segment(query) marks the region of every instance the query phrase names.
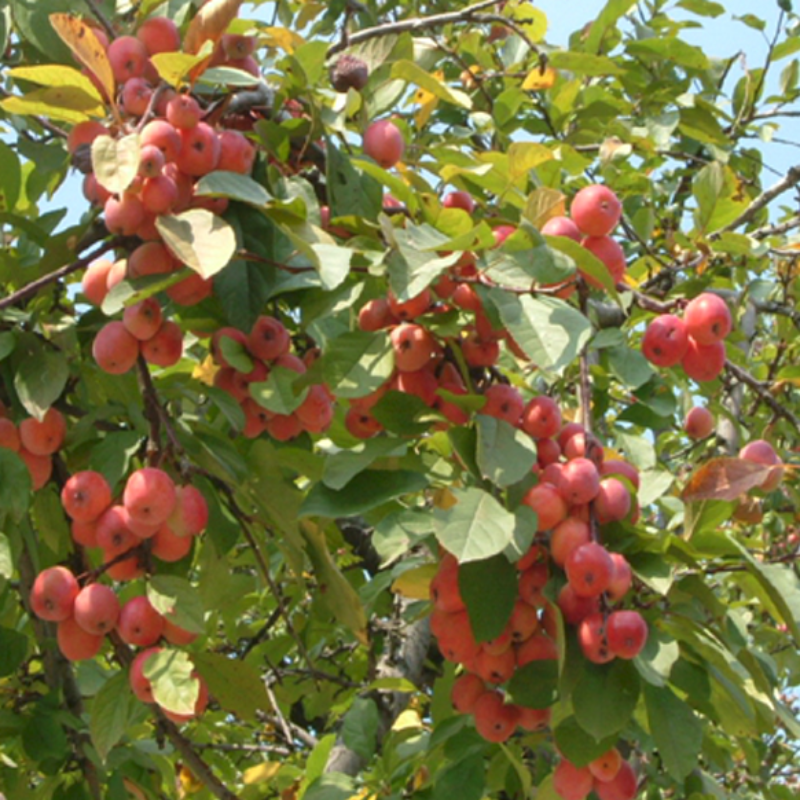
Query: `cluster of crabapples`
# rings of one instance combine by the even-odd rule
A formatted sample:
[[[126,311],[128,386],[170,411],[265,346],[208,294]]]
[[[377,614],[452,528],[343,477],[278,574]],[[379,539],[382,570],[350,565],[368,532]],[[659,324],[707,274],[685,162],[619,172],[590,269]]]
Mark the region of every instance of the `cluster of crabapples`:
[[[553,786],[557,794],[564,800],[584,800],[593,790],[600,800],[632,800],[638,793],[638,780],[633,766],[624,759],[617,748],[611,749],[584,767],[578,767],[562,757],[555,767],[553,774]]]
[[[66,481],[61,493],[62,506],[71,523],[73,541],[84,547],[101,549],[103,566],[88,573],[83,587],[71,570],[62,565],[46,568],[36,576],[30,596],[31,609],[40,619],[57,623],[57,643],[62,654],[71,661],[91,659],[101,651],[105,636],[115,631],[123,642],[133,647],[148,648],[137,655],[130,669],[130,680],[134,693],[145,702],[154,702],[151,685],[144,673],[144,664],[161,638],[173,645],[187,645],[196,638],[195,634],[180,627],[158,612],[145,595],[135,595],[122,604],[114,588],[96,579],[101,573],[117,581],[130,581],[145,574],[144,564],[151,557],[173,563],[189,553],[194,538],[204,530],[208,519],[208,508],[203,495],[192,485],[177,486],[167,472],[155,467],[145,467],[135,471],[127,478],[120,503],[114,503],[111,488],[102,474],[92,470],[78,471]],[[207,689],[198,675],[199,695],[195,710],[199,714],[207,702]],[[173,721],[184,722],[190,717],[162,709]]]
[[[7,415],[7,410],[0,404],[0,447],[16,453],[25,464],[30,475],[32,488],[35,491],[43,487],[50,478],[53,466],[52,460],[53,454],[57,452],[63,444],[67,429],[65,417],[54,407],[49,408],[40,420],[34,417],[25,418],[17,425]]]
[[[661,314],[650,322],[644,334],[641,344],[642,352],[649,362],[659,367],[671,367],[680,364],[685,374],[690,378],[699,382],[712,381],[720,375],[724,368],[726,355],[724,341],[732,328],[732,318],[729,308],[722,298],[710,292],[704,292],[687,303],[682,317],[669,313]]]
[[[217,127],[205,120],[206,111],[194,95],[165,88],[150,59],[154,55],[181,51],[180,35],[173,20],[155,16],[142,23],[134,36],[119,36],[109,43],[99,29],[91,29],[105,49],[116,86],[116,98],[107,98],[122,113],[107,125],[96,120],[74,125],[66,143],[75,163],[85,171],[84,194],[92,205],[102,210],[108,232],[141,240],[123,259],[98,259],[84,273],[83,290],[87,299],[100,307],[108,291],[123,280],[182,272],[183,262],[165,246],[156,224],[157,218],[199,207],[220,215],[227,207],[228,199],[197,195],[196,181],[214,170],[250,175],[256,156],[256,146],[241,132]],[[159,300],[151,297],[125,309],[122,321],[112,321],[102,328],[94,341],[93,354],[100,367],[111,374],[122,374],[132,368],[140,353],[148,363],[163,367],[172,366],[180,359],[184,343],[180,326],[164,318]],[[110,192],[92,170],[92,161],[86,156],[99,136],[117,138],[133,134],[138,137],[139,151],[138,171],[124,191]],[[256,38],[225,34],[207,66],[225,65],[258,75],[258,66],[252,56]],[[168,299],[180,306],[193,306],[212,294],[213,282],[192,271],[164,289]]]
[[[430,588],[434,608],[430,623],[444,657],[465,667],[454,686],[453,701],[458,711],[474,714],[476,728],[488,741],[506,741],[518,724],[527,728],[547,725],[550,710],[524,709],[507,701],[499,687],[529,662],[559,658],[556,638],[557,612],[566,623],[577,627],[577,640],[586,659],[601,664],[616,658],[633,659],[645,645],[648,631],[646,622],[636,610],[609,609],[623,599],[632,585],[632,572],[624,555],[610,552],[596,540],[604,524],[635,518],[637,509],[631,495],[638,489],[639,477],[635,467],[620,459],[605,459],[601,444],[578,423],[562,424],[560,410],[554,400],[542,395],[530,401],[522,410],[520,427],[537,441],[538,462],[534,468],[539,480],[521,500],[537,514],[537,537],[529,551],[517,562],[518,596],[504,632],[493,641],[477,642],[459,586],[459,563],[450,553],[445,555]],[[555,605],[546,599],[543,589],[552,580],[562,584]]]
[[[569,216],[556,216],[549,219],[541,228],[541,233],[545,235],[567,237],[577,242],[606,266],[615,285],[623,280],[627,266],[624,251],[618,242],[610,235],[619,223],[622,213],[622,204],[618,197],[609,187],[599,184],[592,184],[578,191],[570,204]],[[579,269],[579,274],[591,286],[599,289],[603,286],[596,278]],[[561,295],[567,295],[575,289],[572,283]]]
[[[211,351],[215,362],[219,367],[214,377],[214,385],[229,393],[241,406],[245,417],[245,425],[241,433],[248,438],[254,438],[266,431],[271,437],[280,441],[288,441],[304,431],[320,433],[328,429],[333,418],[333,398],[325,384],[312,384],[299,406],[289,414],[273,413],[254,400],[250,386],[267,380],[272,370],[282,368],[298,374],[306,373],[307,364],[296,355],[290,352],[292,343],[287,328],[275,317],[262,315],[257,319],[248,335],[238,329],[230,327],[219,329],[212,338]]]

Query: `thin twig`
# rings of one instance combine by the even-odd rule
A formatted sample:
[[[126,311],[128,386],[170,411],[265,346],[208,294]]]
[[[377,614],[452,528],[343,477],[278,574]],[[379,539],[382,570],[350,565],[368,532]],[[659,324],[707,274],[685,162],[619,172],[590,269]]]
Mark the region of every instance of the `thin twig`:
[[[112,40],[117,37],[117,33],[98,5],[96,0],[84,0],[84,1],[98,21]]]
[[[120,244],[120,239],[115,238],[105,242],[99,247],[86,256],[81,258],[74,262],[45,275],[0,300],[0,311],[5,309],[34,294],[40,289],[89,265],[92,261]]]
[[[712,233],[708,236],[709,242],[720,238],[723,233],[732,231],[751,221],[761,209],[765,207],[774,199],[800,183],[800,167],[795,166],[790,168],[784,177],[770,188],[764,191],[750,203],[746,210],[731,222],[719,230]]]
[[[788,421],[793,425],[795,430],[800,430],[800,419],[787,408],[775,399],[766,386],[757,380],[745,370],[727,359],[724,366],[726,371],[756,392],[764,403],[778,416],[782,417]]]
[[[372,39],[407,32],[415,32],[431,28],[440,27],[450,24],[474,21],[476,16],[481,10],[497,5],[499,0],[484,0],[459,11],[449,12],[423,17],[413,18],[379,25],[350,34],[347,39],[347,47]],[[327,59],[346,48],[340,41],[330,47],[327,52]]]

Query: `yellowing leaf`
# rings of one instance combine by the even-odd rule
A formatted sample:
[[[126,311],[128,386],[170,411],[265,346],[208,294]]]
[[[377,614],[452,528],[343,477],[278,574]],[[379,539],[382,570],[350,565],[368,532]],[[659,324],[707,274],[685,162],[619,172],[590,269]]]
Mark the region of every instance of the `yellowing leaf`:
[[[196,793],[203,789],[204,785],[191,771],[189,768],[182,764],[177,768],[177,779],[179,796],[181,799]]]
[[[401,712],[395,720],[392,726],[392,730],[398,731],[402,730],[423,728],[422,721],[418,712],[412,709],[406,709]]]
[[[268,27],[262,30],[261,42],[268,47],[275,47],[289,54],[294,53],[301,46],[305,43],[305,39],[294,31],[285,28],[277,27]]]
[[[69,14],[57,13],[50,15],[51,24],[61,38],[73,53],[77,60],[93,73],[100,83],[109,101],[113,102],[115,85],[113,73],[106,51],[90,26],[80,19]]]
[[[434,491],[432,499],[434,507],[446,510],[457,504],[458,500],[450,489],[443,487]]]
[[[393,592],[414,599],[427,600],[430,596],[430,584],[437,571],[437,565],[433,564],[427,564],[403,572],[393,583],[391,588]]]
[[[682,494],[682,499],[686,502],[705,500],[735,500],[742,494],[761,485],[768,477],[772,467],[734,457],[719,457],[705,463],[692,474]]]
[[[26,67],[17,67],[8,71],[8,75],[16,80],[28,81],[42,86],[53,87],[71,87],[79,90],[95,100],[98,105],[102,104],[103,100],[100,94],[90,79],[78,70],[72,67],[61,65],[39,65]]]
[[[528,74],[522,84],[522,90],[535,91],[551,88],[554,84],[558,73],[551,67],[546,67],[543,72],[537,67]]]
[[[523,29],[530,40],[535,43],[543,40],[548,28],[548,20],[544,12],[526,0],[512,0],[505,5],[503,12],[504,16],[514,20]]]
[[[138,135],[134,133],[117,139],[106,135],[101,135],[95,138],[91,146],[92,169],[99,184],[110,192],[115,193],[121,193],[128,188],[138,173],[140,158],[140,148]]]
[[[275,777],[283,765],[278,762],[267,762],[251,767],[244,771],[243,776],[243,783],[246,785],[252,785],[266,782]]]
[[[218,42],[232,21],[237,17],[242,0],[209,0],[198,12],[190,24],[184,39],[184,51],[191,53],[198,53],[206,41]]]
[[[419,87],[412,97],[412,102],[420,105],[420,109],[415,114],[415,122],[418,127],[424,127],[427,123],[431,115],[438,105],[439,101],[438,97],[427,89]],[[432,77],[441,82],[444,80],[444,73],[440,70],[434,73]]]
[[[515,142],[508,147],[509,171],[511,180],[516,181],[541,164],[553,159],[553,154],[549,148],[541,144],[530,142]]]
[[[31,92],[22,97],[8,97],[0,101],[0,105],[7,113],[23,115],[40,116],[76,124],[94,117],[105,117],[105,108],[82,90],[71,87],[48,87]]]
[[[192,69],[207,58],[207,54],[191,54],[179,52],[167,52],[154,55],[150,59],[159,75],[164,81],[172,86],[178,86]]]
[[[526,205],[524,215],[534,226],[540,229],[549,219],[559,216],[564,216],[566,212],[565,195],[560,191],[547,187],[539,187],[529,195]]]
[[[447,102],[469,109],[472,107],[472,102],[468,95],[458,90],[452,89],[444,83],[412,61],[404,60],[399,60],[392,65],[391,78],[406,81],[426,90],[436,97]]]

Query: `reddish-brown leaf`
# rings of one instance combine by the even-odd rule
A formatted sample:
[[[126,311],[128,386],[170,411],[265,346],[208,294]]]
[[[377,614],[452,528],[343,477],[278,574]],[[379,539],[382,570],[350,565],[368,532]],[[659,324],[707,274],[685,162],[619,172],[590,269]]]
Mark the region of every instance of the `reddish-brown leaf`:
[[[694,472],[683,491],[682,498],[685,502],[705,500],[735,500],[741,495],[763,483],[769,474],[771,467],[734,457],[720,457],[707,462]]]

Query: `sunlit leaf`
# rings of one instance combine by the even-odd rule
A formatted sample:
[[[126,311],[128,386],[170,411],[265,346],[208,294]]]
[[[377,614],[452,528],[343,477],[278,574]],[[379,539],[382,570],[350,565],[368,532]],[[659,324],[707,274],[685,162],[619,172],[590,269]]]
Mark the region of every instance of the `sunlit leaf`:
[[[706,500],[735,500],[742,494],[761,485],[770,474],[772,467],[735,457],[719,457],[705,463],[692,474],[681,495],[685,503]]]

